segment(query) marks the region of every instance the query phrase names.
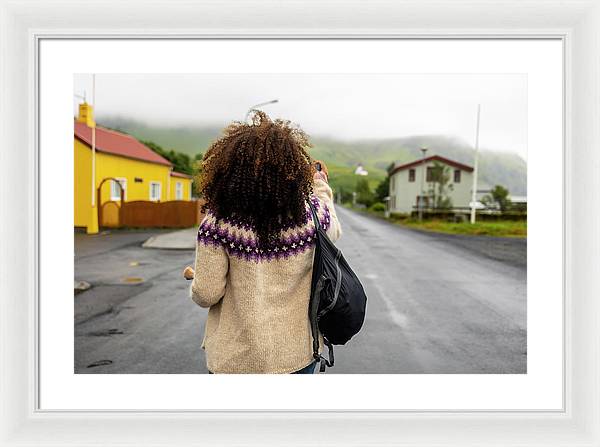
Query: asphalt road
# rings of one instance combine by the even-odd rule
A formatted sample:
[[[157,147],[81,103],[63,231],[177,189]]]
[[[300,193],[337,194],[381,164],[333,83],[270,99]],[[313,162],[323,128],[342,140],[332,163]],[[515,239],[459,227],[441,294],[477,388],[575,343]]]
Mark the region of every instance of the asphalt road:
[[[343,233],[338,245],[362,281],[369,299],[365,324],[361,332],[345,346],[336,347],[336,366],[327,373],[526,373],[526,241],[479,237],[453,237],[425,233],[401,227],[338,207]],[[120,243],[111,245],[108,250],[90,249],[86,239],[86,254],[76,259],[76,278],[92,282],[94,288],[75,296],[75,371],[79,373],[206,373],[203,353],[200,347],[206,313],[188,298],[188,283],[180,278],[182,268],[193,261],[193,251],[155,250],[141,248],[140,236],[119,234]],[[92,366],[103,361],[108,365]],[[130,284],[132,278],[142,282]]]
[[[143,238],[139,232],[112,232],[103,238],[86,236],[75,237],[75,280],[87,280],[93,285],[91,289],[75,296],[75,373],[207,373],[203,352],[200,348],[206,315],[206,311],[191,301],[188,294],[189,282],[182,279],[181,272],[185,266],[193,264],[195,253],[191,250],[159,250],[142,248],[141,243],[156,232],[145,233]]]

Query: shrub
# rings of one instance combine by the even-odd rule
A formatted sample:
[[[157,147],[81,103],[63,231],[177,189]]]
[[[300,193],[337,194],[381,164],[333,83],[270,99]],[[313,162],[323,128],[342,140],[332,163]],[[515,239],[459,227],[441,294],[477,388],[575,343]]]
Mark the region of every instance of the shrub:
[[[369,209],[374,212],[384,212],[385,210],[385,204],[380,202],[375,202],[377,203],[372,204]]]
[[[410,213],[405,213],[393,212],[391,213],[390,214],[390,220],[397,221],[402,221],[407,219],[410,218]]]
[[[376,200],[375,196],[371,190],[367,179],[363,177],[358,179],[356,185],[355,189],[357,194],[356,199],[357,204],[362,204],[366,207],[370,207]]]

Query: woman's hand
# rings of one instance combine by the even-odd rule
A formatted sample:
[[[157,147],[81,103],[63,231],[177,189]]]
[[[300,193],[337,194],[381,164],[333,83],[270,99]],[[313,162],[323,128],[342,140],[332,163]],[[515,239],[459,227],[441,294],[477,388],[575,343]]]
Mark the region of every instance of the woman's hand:
[[[328,171],[326,165],[321,161],[320,160],[316,160],[313,164],[314,173],[313,178],[315,180],[322,180],[326,182],[328,182]],[[315,169],[318,163],[320,166],[320,170]]]
[[[316,180],[322,180],[326,182],[328,181],[327,178],[327,176],[322,172],[318,171],[314,173],[313,179]]]
[[[188,266],[184,269],[183,274],[184,278],[187,280],[192,280],[194,277],[194,269],[190,266]]]

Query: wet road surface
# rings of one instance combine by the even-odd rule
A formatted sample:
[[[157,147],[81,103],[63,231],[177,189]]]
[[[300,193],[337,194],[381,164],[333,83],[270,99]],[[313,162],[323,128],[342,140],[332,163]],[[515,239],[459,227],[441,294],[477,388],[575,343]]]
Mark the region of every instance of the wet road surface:
[[[336,347],[336,366],[327,373],[526,373],[526,242],[482,237],[456,237],[423,233],[338,207],[343,233],[338,245],[363,283],[369,299],[366,320],[362,331],[345,346]],[[181,279],[182,268],[193,263],[194,252],[190,250],[159,250],[142,248],[141,243],[148,234],[116,232],[106,236],[106,241],[118,239],[118,243],[105,243],[99,237],[90,244],[88,235],[76,237],[75,279],[87,280],[94,288],[75,296],[75,371],[79,373],[207,373],[203,352],[200,348],[206,313],[188,298],[189,283]]]

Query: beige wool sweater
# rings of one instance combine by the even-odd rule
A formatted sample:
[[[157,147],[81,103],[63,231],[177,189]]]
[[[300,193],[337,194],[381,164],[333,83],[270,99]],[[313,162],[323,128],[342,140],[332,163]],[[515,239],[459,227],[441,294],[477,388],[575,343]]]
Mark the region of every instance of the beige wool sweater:
[[[300,370],[312,362],[312,337],[308,314],[314,247],[314,225],[308,204],[305,225],[283,229],[278,244],[267,251],[257,243],[256,236],[251,227],[243,222],[227,219],[217,219],[209,211],[201,223],[198,232],[194,277],[190,290],[191,297],[196,304],[209,309],[202,346],[205,350],[208,370],[214,373],[288,373]],[[320,222],[332,241],[339,238],[341,230],[334,208],[331,188],[324,180],[315,180],[311,199],[317,210]]]

